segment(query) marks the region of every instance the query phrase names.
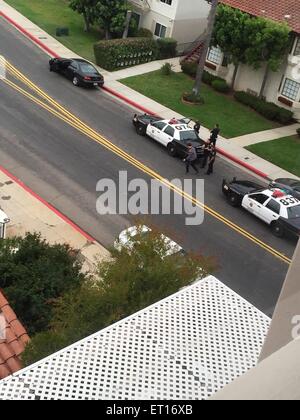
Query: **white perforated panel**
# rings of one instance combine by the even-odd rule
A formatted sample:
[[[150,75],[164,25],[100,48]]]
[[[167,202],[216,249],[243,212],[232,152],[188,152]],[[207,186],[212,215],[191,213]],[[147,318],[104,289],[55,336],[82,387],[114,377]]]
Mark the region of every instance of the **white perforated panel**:
[[[267,317],[212,276],[180,291],[176,294],[77,343],[0,382],[0,399],[154,399],[206,399],[227,384],[256,365],[270,322]]]

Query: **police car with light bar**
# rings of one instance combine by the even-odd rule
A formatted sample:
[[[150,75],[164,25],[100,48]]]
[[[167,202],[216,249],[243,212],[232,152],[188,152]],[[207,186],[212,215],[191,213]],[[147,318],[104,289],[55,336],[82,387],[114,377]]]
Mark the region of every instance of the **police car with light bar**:
[[[266,188],[250,181],[239,181],[234,178],[232,182],[223,181],[222,190],[228,201],[233,207],[242,207],[249,212],[270,226],[275,236],[282,237],[289,233],[300,236],[300,199],[288,194],[283,190],[275,188]]]
[[[204,147],[205,143],[197,134],[194,129],[189,126],[190,120],[185,118],[183,119],[178,119],[164,120],[156,116],[145,114],[143,115],[134,115],[133,119],[133,123],[138,134],[142,136],[148,136],[165,147],[166,147],[170,155],[174,157],[186,157],[188,150],[188,144],[190,143],[196,149],[198,160],[204,157]]]

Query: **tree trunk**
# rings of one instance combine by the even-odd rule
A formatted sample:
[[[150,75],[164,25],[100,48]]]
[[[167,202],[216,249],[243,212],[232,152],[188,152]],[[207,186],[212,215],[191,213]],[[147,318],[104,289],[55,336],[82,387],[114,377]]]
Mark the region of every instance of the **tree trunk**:
[[[132,11],[128,9],[126,17],[125,26],[123,34],[123,39],[126,39],[128,36],[129,28],[132,15]]]
[[[235,84],[236,79],[239,68],[239,63],[237,64],[235,64],[234,72],[233,74],[231,86],[232,90],[234,90]]]
[[[90,21],[88,16],[86,12],[83,12],[84,24],[84,31],[86,32],[90,32]]]
[[[215,19],[217,11],[218,4],[218,0],[212,0],[212,4],[210,12],[208,18],[207,34],[203,47],[201,56],[199,62],[196,77],[195,83],[193,88],[193,92],[195,95],[199,95],[200,93],[201,86],[204,69],[207,55],[210,45],[212,37]]]
[[[270,70],[268,63],[267,65],[264,76],[260,92],[259,97],[261,99],[262,99],[264,95],[265,89],[269,74]]]

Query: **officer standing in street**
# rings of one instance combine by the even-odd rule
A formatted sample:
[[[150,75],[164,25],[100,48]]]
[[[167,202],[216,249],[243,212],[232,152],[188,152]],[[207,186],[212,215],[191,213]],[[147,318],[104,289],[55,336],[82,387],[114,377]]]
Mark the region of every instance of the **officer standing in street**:
[[[188,143],[188,149],[187,156],[184,160],[184,161],[186,164],[186,173],[189,173],[189,167],[192,166],[192,167],[198,175],[199,172],[198,169],[195,164],[197,159],[197,154],[196,150],[192,145],[191,143]]]
[[[216,124],[214,128],[211,130],[211,134],[210,141],[214,144],[212,145],[216,146],[216,144],[218,137],[220,133],[220,129],[219,124]]]
[[[204,146],[204,153],[203,155],[201,167],[202,169],[206,167],[208,158],[210,153],[212,144],[210,140],[208,140],[208,141]]]
[[[199,137],[201,125],[199,121],[196,121],[195,125],[194,126],[194,130],[198,136]]]
[[[209,153],[208,160],[208,166],[207,175],[209,175],[213,173],[214,164],[216,159],[216,153],[217,155],[216,149],[214,145],[212,145]]]

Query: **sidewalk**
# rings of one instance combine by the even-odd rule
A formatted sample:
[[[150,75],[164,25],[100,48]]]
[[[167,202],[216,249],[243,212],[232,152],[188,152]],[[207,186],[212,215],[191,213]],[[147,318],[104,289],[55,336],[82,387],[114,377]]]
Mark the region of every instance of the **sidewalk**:
[[[296,129],[300,128],[300,124],[294,124],[282,127],[251,134],[238,137],[231,139],[233,141],[241,147],[245,147],[263,142],[270,141],[282,138],[291,136],[296,135]]]
[[[222,155],[242,166],[248,168],[252,172],[269,179],[282,178],[296,178],[296,176],[244,149],[244,146],[258,142],[271,140],[295,133],[295,126],[292,126],[253,134],[233,139],[227,139],[220,137],[218,141],[218,146]],[[164,62],[171,62],[174,66],[174,71],[180,71],[178,58],[175,59],[153,62],[112,73],[100,69],[105,78],[105,86],[110,93],[122,100],[130,104],[136,104],[139,109],[146,109],[167,119],[173,117],[180,118],[184,117],[156,102],[127,87],[118,81],[124,78],[157,70],[161,67]],[[3,1],[4,0],[0,0],[0,13],[2,12],[20,26],[35,43],[44,50],[47,50],[50,55],[52,50],[57,56],[74,57],[77,55],[64,46],[58,41],[29,20]],[[205,139],[209,138],[209,130],[203,127],[201,127],[200,136]]]
[[[80,250],[80,258],[83,262],[83,270],[93,272],[95,266],[95,262],[109,257],[109,252],[99,244],[86,234],[75,227],[64,218],[60,217],[59,212],[55,212],[48,206],[40,201],[34,193],[24,189],[14,178],[3,172],[0,167],[0,207],[7,215],[10,219],[10,223],[7,226],[7,237],[22,236],[27,232],[36,232],[41,233],[42,237],[52,244],[57,243],[66,243],[75,249]]]

